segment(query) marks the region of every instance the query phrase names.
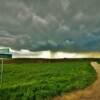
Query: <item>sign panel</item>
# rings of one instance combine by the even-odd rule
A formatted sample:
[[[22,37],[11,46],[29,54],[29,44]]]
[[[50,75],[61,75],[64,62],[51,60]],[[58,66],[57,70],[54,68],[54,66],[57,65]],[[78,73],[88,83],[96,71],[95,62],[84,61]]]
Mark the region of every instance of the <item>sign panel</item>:
[[[12,54],[0,54],[0,58],[12,58]]]
[[[1,48],[0,49],[0,58],[12,58],[12,55],[10,51],[10,48],[3,47]]]
[[[0,54],[6,54],[10,52],[9,48],[0,48]]]

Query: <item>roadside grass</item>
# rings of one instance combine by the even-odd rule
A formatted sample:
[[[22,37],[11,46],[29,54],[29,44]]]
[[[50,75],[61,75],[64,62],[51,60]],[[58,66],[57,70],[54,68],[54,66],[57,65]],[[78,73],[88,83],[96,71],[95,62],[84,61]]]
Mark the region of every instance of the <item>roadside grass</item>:
[[[96,74],[95,70],[91,67],[90,62],[91,61],[75,61],[57,62],[53,62],[37,63],[39,62],[33,63],[28,63],[23,61],[23,63],[9,64],[5,64],[4,67],[3,81],[2,88],[0,88],[0,96],[1,96],[0,100],[51,100],[53,96],[60,95],[66,92],[68,92],[74,90],[82,89],[94,82],[96,78]]]

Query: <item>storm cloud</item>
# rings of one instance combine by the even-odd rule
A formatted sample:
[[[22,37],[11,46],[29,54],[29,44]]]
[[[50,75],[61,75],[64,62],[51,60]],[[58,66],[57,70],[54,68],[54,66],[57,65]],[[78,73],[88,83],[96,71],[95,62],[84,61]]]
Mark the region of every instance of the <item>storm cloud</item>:
[[[85,51],[83,50],[90,51],[99,51],[100,49],[100,0],[0,0],[0,46],[7,46],[15,49],[19,49],[40,50],[59,50],[78,51]]]

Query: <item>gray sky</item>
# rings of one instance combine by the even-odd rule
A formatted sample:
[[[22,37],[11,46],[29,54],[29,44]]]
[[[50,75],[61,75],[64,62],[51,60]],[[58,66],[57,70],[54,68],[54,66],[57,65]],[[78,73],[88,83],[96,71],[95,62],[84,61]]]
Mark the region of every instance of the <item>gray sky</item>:
[[[99,51],[100,49],[100,0],[0,0],[0,46],[7,46],[11,47],[15,49],[19,49],[40,50],[49,50],[47,49],[53,50],[80,51]]]

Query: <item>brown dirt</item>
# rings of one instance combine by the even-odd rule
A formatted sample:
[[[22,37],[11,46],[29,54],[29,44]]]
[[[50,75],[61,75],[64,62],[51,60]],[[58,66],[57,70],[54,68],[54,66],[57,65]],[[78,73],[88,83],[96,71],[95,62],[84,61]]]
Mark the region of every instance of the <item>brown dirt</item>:
[[[91,64],[96,71],[97,73],[97,79],[92,85],[87,88],[83,90],[75,91],[76,92],[66,93],[66,94],[62,96],[58,96],[53,99],[54,100],[100,100],[100,64],[99,64],[96,62],[91,62]]]

